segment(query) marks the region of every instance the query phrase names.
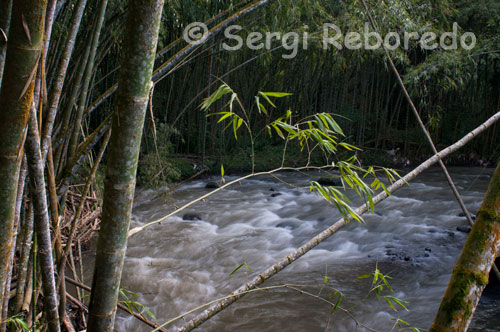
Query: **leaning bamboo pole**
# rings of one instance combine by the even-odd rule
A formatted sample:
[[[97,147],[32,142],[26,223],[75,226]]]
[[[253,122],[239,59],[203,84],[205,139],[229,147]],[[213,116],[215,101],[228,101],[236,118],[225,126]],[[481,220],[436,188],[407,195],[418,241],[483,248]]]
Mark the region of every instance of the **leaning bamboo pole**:
[[[95,266],[89,310],[88,332],[109,332],[113,330],[124,258],[127,246],[127,234],[129,227],[135,188],[137,167],[146,110],[152,85],[151,78],[153,70],[164,0],[131,0],[129,4],[122,59],[115,110],[113,114],[112,132],[109,145],[101,224],[96,252]]]
[[[243,296],[250,290],[255,288],[271,277],[276,274],[321,243],[347,224],[351,220],[341,219],[334,224],[317,235],[285,257],[265,270],[233,292],[231,293],[230,297],[216,303],[180,327],[178,331],[183,332],[190,331],[198,327],[207,320],[233,303]],[[484,123],[462,138],[462,139],[428,159],[402,178],[386,188],[389,193],[393,193],[415,178],[424,171],[445,157],[456,151],[464,146],[479,134],[487,129],[500,119],[500,112],[498,112]],[[389,197],[388,193],[384,191],[373,197],[373,204],[377,204]],[[355,211],[358,215],[362,215],[370,209],[366,204],[357,208]],[[158,327],[163,329],[170,321]],[[158,331],[158,329],[150,331],[153,332]]]

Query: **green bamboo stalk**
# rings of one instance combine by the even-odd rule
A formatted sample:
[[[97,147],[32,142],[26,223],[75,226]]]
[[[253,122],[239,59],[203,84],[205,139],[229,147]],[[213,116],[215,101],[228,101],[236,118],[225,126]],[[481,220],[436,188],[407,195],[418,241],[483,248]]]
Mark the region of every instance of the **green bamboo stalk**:
[[[0,90],[2,85],[2,80],[5,62],[7,46],[11,16],[13,0],[0,0],[0,8],[2,8],[2,12],[0,14],[0,30],[1,28],[0,35]]]
[[[18,184],[23,142],[33,96],[34,78],[43,43],[43,34],[47,1],[31,0],[14,2],[11,23],[2,88],[0,94],[0,147],[0,243],[3,243],[0,247],[0,299],[3,299],[10,257],[10,253],[13,241],[13,232],[16,198]],[[0,310],[2,305],[0,300]]]
[[[51,94],[45,119],[42,140],[42,157],[45,161],[46,158],[52,134],[54,122],[56,116],[61,95],[65,80],[66,74],[73,51],[77,35],[83,15],[84,10],[86,6],[87,0],[78,0],[70,26],[70,33],[57,69],[55,84]]]
[[[88,332],[111,332],[113,329],[123,264],[127,243],[127,237],[135,187],[137,165],[141,139],[149,93],[152,86],[151,81],[163,5],[163,0],[130,0],[123,54],[115,112],[113,116],[112,133],[110,140],[101,223],[97,248],[94,276],[89,308]]]
[[[458,332],[467,331],[484,289],[488,283],[488,277],[499,251],[500,245],[500,161],[490,181],[488,189],[461,254],[454,269],[447,289],[441,303],[430,332]]]
[[[38,253],[41,270],[43,293],[44,310],[46,314],[46,318],[49,332],[60,332],[58,309],[57,293],[55,284],[54,267],[52,253],[52,248],[48,210],[46,189],[44,175],[44,169],[40,149],[40,139],[38,129],[38,122],[36,118],[36,110],[32,108],[30,114],[28,132],[25,145],[30,177],[30,187],[34,202],[35,225],[38,247],[39,245]]]

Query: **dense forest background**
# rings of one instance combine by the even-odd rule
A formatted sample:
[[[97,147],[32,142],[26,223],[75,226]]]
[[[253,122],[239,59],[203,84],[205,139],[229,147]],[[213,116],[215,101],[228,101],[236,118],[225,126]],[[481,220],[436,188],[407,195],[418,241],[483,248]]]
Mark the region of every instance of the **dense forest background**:
[[[368,164],[373,163],[399,166],[420,160],[431,153],[394,76],[388,69],[383,51],[323,49],[320,38],[323,23],[335,23],[345,31],[361,31],[366,18],[359,4],[325,1],[281,1],[269,5],[238,23],[243,26],[242,37],[252,31],[295,31],[302,35],[305,25],[310,35],[319,39],[292,59],[283,59],[282,54],[287,53],[276,40],[272,50],[253,51],[245,47],[238,51],[225,51],[221,45],[226,39],[222,35],[215,37],[174,68],[155,85],[153,103],[159,150],[163,165],[153,165],[156,160],[151,119],[146,121],[145,137],[139,172],[142,180],[166,167],[170,173],[163,176],[173,180],[190,173],[186,164],[174,158],[178,155],[188,156],[216,170],[221,162],[230,171],[249,170],[248,138],[244,136],[237,141],[224,131],[225,125],[218,125],[215,117],[207,117],[197,106],[224,81],[235,90],[252,113],[252,128],[262,128],[267,120],[256,115],[254,97],[258,91],[277,91],[293,93],[291,97],[281,100],[275,113],[290,109],[300,118],[318,112],[334,113],[347,135],[347,141],[363,148],[360,158]],[[416,1],[390,1],[374,7],[377,15],[384,18],[381,23],[382,34],[392,31],[437,31],[452,31],[452,22],[458,22],[460,32],[471,31],[479,38],[473,51],[457,50],[422,51],[416,44],[407,52],[400,50],[394,54],[397,65],[424,121],[439,148],[454,142],[497,111],[500,106],[499,92],[499,3],[495,1],[440,1],[432,4]],[[175,1],[166,3],[159,48],[168,48],[169,52],[156,60],[159,65],[186,44],[182,41],[171,46],[182,35],[184,27],[191,22],[203,22],[215,15],[235,11],[242,6],[231,1],[188,2]],[[108,43],[103,48],[90,96],[98,97],[114,83],[121,40],[119,17],[126,9],[117,4],[111,8]],[[447,162],[464,165],[491,165],[498,148],[498,131],[496,126]],[[257,169],[267,169],[280,163],[281,140],[261,135],[256,144]],[[89,130],[98,125],[111,110],[114,101],[110,99],[90,116]],[[384,152],[397,148],[400,159],[389,156]],[[225,106],[219,102],[212,111],[216,112]]]
[[[243,39],[252,31],[285,33],[293,30],[302,35],[306,29],[311,37],[307,50],[300,49],[295,59],[284,59],[281,41],[274,41],[271,50],[254,51],[245,47],[237,51],[225,51],[221,45],[226,40],[222,32],[216,35],[161,75],[156,75],[151,114],[146,121],[138,181],[149,186],[185,178],[193,174],[193,163],[217,170],[223,163],[228,171],[246,171],[250,169],[249,139],[244,134],[237,142],[214,117],[207,117],[198,106],[224,81],[236,91],[252,115],[251,126],[260,130],[266,123],[266,118],[257,115],[254,99],[258,91],[290,92],[292,96],[279,101],[273,117],[290,108],[298,118],[320,112],[334,113],[346,134],[346,141],[364,149],[358,156],[367,164],[379,164],[399,167],[413,165],[431,152],[392,73],[388,69],[383,50],[338,50],[332,46],[324,51],[321,39],[324,23],[334,23],[344,31],[362,31],[367,18],[359,2],[347,3],[337,1],[276,1],[235,22],[244,28],[239,34]],[[499,3],[495,1],[440,1],[431,3],[407,0],[386,2],[372,7],[380,21],[380,34],[431,31],[438,33],[453,31],[453,22],[459,22],[459,34],[468,31],[477,34],[477,46],[471,51],[461,49],[425,51],[416,43],[411,44],[409,50],[400,49],[392,53],[397,65],[424,121],[438,147],[444,147],[454,142],[496,112],[500,106],[499,90]],[[108,6],[87,96],[84,102],[83,132],[90,134],[101,125],[113,109],[114,98],[107,98],[109,90],[117,81],[127,3],[110,1]],[[160,35],[156,68],[169,63],[187,45],[182,38],[186,26],[192,22],[207,22],[211,28],[239,11],[251,2],[215,1],[169,1],[165,6]],[[66,121],[71,109],[66,103],[75,103],[73,93],[80,82],[77,77],[92,40],[91,34],[98,2],[89,1],[76,42],[75,56],[71,60],[69,70],[71,81],[64,87],[60,117]],[[459,153],[448,159],[449,163],[460,165],[490,166],[499,146],[497,125]],[[49,50],[47,66],[49,92],[54,79],[49,75],[55,71],[68,30],[74,3],[58,2],[53,35],[54,46]],[[256,169],[268,169],[280,164],[281,139],[260,135],[256,143]],[[296,160],[301,152],[292,148],[290,159]],[[226,106],[222,102],[211,107],[214,113]],[[397,156],[385,154],[397,150]],[[319,154],[316,161],[324,162]]]

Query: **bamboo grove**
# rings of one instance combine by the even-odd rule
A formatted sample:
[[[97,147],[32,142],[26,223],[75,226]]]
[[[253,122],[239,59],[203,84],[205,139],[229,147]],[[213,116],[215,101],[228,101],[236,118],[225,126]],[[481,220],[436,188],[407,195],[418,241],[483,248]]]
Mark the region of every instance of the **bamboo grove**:
[[[361,157],[369,161],[396,147],[412,163],[430,151],[412,116],[410,108],[387,65],[383,52],[323,49],[320,40],[323,22],[333,22],[347,30],[361,31],[368,17],[358,1],[253,0],[170,1],[62,0],[0,0],[0,293],[0,332],[18,328],[46,329],[51,332],[89,327],[89,331],[112,331],[136,174],[136,164],[139,159],[139,182],[179,180],[193,174],[192,161],[213,169],[227,162],[235,170],[248,170],[250,151],[244,149],[250,138],[244,134],[237,141],[219,125],[215,117],[207,117],[198,107],[224,81],[242,96],[250,115],[256,112],[253,96],[259,91],[287,91],[292,97],[279,101],[280,108],[293,110],[300,118],[323,111],[338,114],[349,142],[364,148]],[[395,0],[370,3],[382,31],[447,31],[458,21],[460,32],[473,31],[478,37],[478,46],[472,51],[423,51],[417,46],[393,52],[394,59],[437,147],[450,145],[500,110],[500,81],[499,48],[500,4],[493,0],[471,2],[459,0],[449,1]],[[243,25],[242,35],[255,31],[295,31],[301,34],[307,32],[315,39],[293,59],[283,59],[284,46],[276,42],[270,50],[253,51],[246,48],[232,52],[223,49],[223,28],[231,24]],[[99,228],[117,241],[106,248],[108,241],[99,240],[97,247],[97,272],[92,287],[89,322],[82,309],[78,317],[68,317],[67,303],[85,309],[88,302],[84,284],[82,251]],[[499,150],[498,128],[494,125],[484,134],[451,159],[457,164],[486,164]],[[190,22],[205,22],[210,30],[202,45],[189,45],[182,39],[184,29]],[[257,168],[267,168],[276,161],[271,158],[280,143],[273,137],[255,141],[255,148],[271,157],[257,162]],[[262,128],[262,118],[251,115],[248,124],[250,128]],[[81,286],[72,297],[66,289],[70,282]],[[128,12],[144,13],[127,23]],[[215,103],[212,110],[222,109],[225,104]],[[142,77],[141,85],[128,77]],[[115,193],[103,199],[103,190]],[[104,177],[104,161],[109,166]],[[227,160],[241,160],[232,164]]]

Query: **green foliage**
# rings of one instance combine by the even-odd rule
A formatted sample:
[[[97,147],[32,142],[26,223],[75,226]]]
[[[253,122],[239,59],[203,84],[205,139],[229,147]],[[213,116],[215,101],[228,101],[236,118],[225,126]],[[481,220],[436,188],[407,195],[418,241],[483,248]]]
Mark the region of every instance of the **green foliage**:
[[[131,291],[121,288],[120,289],[119,293],[120,297],[119,303],[125,305],[130,312],[134,312],[138,314],[145,319],[149,319],[146,315],[153,320],[156,320],[154,314],[146,307],[141,303],[135,300],[139,295]]]
[[[169,184],[187,178],[195,173],[192,162],[184,159],[169,157],[169,151],[163,147],[158,147],[158,153],[154,152],[143,154],[139,162],[138,177],[138,183],[155,188]]]
[[[139,161],[138,174],[138,182],[149,187],[158,187],[187,178],[195,173],[192,162],[185,159],[172,157],[173,146],[170,140],[178,133],[164,123],[160,123],[156,126],[151,126],[145,136],[143,145],[145,152],[143,152]]]
[[[396,305],[402,308],[407,311],[408,311],[407,307],[404,305],[408,303],[407,302],[393,296],[387,295],[382,295],[383,290],[384,292],[384,287],[391,292],[395,291],[390,285],[389,280],[393,278],[384,274],[376,267],[375,271],[370,274],[366,274],[358,277],[359,279],[372,278],[372,284],[369,293],[374,292],[376,293],[377,297],[381,297],[385,300],[389,307],[395,311],[397,311]]]
[[[232,277],[234,274],[243,268],[245,268],[249,271],[253,271],[251,267],[245,262],[243,262],[229,274],[228,278]]]
[[[21,313],[7,318],[6,322],[5,322],[9,330],[13,329],[11,330],[26,332],[30,332],[32,331],[28,326],[27,322],[24,319]]]

